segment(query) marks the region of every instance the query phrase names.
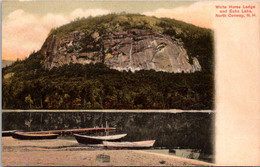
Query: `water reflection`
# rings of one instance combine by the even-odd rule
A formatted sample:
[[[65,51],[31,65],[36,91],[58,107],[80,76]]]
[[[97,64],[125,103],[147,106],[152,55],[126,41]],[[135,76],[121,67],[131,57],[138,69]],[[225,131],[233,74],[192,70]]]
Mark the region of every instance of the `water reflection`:
[[[196,149],[151,149],[149,150],[141,150],[143,151],[155,153],[167,155],[172,155],[185,158],[192,159],[201,160],[207,162],[213,163],[214,161],[213,155],[205,154],[200,152],[200,150]]]
[[[169,153],[175,154],[176,156],[192,159],[199,159],[200,154],[200,150],[192,149],[169,149]]]

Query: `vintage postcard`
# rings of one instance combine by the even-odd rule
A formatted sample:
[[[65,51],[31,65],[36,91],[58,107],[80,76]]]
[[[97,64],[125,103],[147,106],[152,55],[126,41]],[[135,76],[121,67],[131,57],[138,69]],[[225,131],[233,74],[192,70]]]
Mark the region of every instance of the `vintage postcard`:
[[[81,1],[59,0],[55,1],[35,0],[2,0],[2,88],[1,92],[2,122],[2,166],[189,166],[240,165],[260,165],[260,93],[259,2],[194,1]]]

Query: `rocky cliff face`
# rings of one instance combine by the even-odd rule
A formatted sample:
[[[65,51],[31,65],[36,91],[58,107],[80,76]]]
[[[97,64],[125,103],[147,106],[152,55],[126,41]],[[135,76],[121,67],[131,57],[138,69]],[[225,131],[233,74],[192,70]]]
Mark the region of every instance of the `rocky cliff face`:
[[[54,35],[50,35],[45,42],[40,51],[45,55],[44,63],[43,64],[46,69],[50,69],[54,67],[58,67],[65,64],[76,63],[84,64],[95,63],[103,63],[113,69],[116,69],[120,71],[126,70],[126,71],[130,70],[133,72],[137,70],[148,70],[152,69],[156,71],[161,71],[178,73],[183,72],[188,73],[202,70],[200,64],[197,58],[193,57],[192,64],[190,64],[189,58],[183,44],[180,40],[171,38],[171,37],[147,30],[131,29],[130,30],[117,32],[111,32],[107,34],[101,35],[97,32],[92,33],[91,35],[87,35],[83,32],[75,31],[71,33],[67,37],[59,38]]]

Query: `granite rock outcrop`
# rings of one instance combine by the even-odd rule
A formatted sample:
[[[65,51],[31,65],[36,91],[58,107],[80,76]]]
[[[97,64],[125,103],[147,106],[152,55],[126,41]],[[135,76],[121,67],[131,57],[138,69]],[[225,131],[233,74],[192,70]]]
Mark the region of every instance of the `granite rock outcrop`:
[[[160,34],[149,30],[135,29],[130,29],[126,31],[110,32],[102,35],[98,32],[92,32],[89,36],[83,32],[75,31],[71,33],[66,37],[58,37],[54,35],[50,35],[46,40],[41,49],[41,53],[45,56],[43,63],[44,69],[49,69],[67,64],[74,63],[86,64],[93,63],[103,63],[109,67],[120,71],[127,70],[125,71],[151,70],[178,73],[182,72],[187,73],[198,71],[201,71],[201,65],[196,57],[192,57],[192,60],[188,60],[190,59],[184,47],[184,43],[179,39],[174,38],[167,35]]]

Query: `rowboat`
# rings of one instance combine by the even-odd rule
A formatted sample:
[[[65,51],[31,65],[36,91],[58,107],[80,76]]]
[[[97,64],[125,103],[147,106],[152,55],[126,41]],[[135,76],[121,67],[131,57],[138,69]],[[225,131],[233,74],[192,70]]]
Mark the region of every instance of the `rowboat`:
[[[111,135],[105,136],[90,136],[84,135],[74,134],[74,136],[78,142],[78,143],[83,144],[102,144],[103,141],[119,141],[128,134]]]
[[[40,133],[35,134],[26,132],[17,132],[13,133],[12,137],[16,139],[25,140],[34,140],[49,139],[55,139],[60,135],[56,134],[38,134]]]
[[[2,137],[5,137],[12,136],[15,131],[16,133],[16,130],[11,130],[7,131],[2,131]]]
[[[105,148],[112,149],[147,149],[153,147],[153,146],[155,142],[155,140],[147,140],[149,141],[145,141],[131,142],[115,142],[103,141],[103,145]]]

